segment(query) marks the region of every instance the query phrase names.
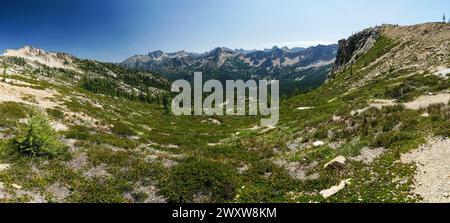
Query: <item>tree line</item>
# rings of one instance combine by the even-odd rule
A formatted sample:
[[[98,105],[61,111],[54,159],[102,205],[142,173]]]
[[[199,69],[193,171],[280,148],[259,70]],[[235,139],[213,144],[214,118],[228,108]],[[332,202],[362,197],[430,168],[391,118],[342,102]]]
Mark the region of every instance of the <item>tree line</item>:
[[[120,82],[112,78],[98,77],[90,77],[86,75],[80,79],[79,84],[82,88],[89,91],[97,94],[101,94],[113,97],[123,98],[124,99],[143,102],[143,103],[156,104],[164,106],[165,110],[169,110],[170,106],[171,99],[171,95],[168,93],[157,93],[153,92],[143,85],[139,85],[137,88],[138,92],[131,90],[127,90],[120,86]]]

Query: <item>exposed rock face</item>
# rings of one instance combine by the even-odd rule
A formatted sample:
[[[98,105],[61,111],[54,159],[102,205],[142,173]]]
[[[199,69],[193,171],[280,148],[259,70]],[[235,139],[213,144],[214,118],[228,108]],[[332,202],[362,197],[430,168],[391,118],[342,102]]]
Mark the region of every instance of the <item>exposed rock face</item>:
[[[22,48],[17,50],[6,50],[2,56],[9,57],[16,57],[23,58],[30,61],[46,65],[49,67],[67,69],[74,70],[78,71],[79,70],[75,64],[76,58],[69,54],[64,53],[48,52],[41,49],[34,48],[30,46],[26,46]]]
[[[358,57],[362,55],[368,51],[375,43],[379,36],[382,27],[375,27],[373,28],[369,28],[362,31],[351,36],[347,39],[340,40],[338,44],[338,50],[335,65],[332,71],[332,75],[333,75],[343,70],[349,64],[353,62],[358,59]]]
[[[340,40],[336,61],[330,76],[331,80],[351,66],[350,65],[363,56],[383,37],[387,42],[380,43],[380,49],[373,50],[378,54],[376,59],[372,61],[364,61],[368,63],[361,67],[353,67],[352,74],[364,73],[364,77],[355,81],[342,83],[353,88],[359,88],[366,85],[370,81],[377,77],[394,73],[401,71],[405,71],[410,74],[416,73],[421,74],[430,73],[445,79],[450,75],[447,70],[449,69],[450,44],[449,40],[450,34],[450,25],[441,23],[427,23],[423,24],[408,26],[386,25],[368,29],[356,34],[345,40]]]

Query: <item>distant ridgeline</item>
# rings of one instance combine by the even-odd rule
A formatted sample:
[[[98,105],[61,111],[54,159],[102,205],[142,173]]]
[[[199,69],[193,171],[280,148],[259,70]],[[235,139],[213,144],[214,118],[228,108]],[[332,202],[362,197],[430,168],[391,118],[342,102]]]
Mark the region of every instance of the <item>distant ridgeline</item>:
[[[334,44],[325,46],[323,45],[307,48],[280,48],[276,47],[260,51],[233,50],[226,48],[217,48],[211,51],[202,54],[190,53],[183,51],[172,53],[165,53],[161,51],[155,51],[145,55],[137,55],[129,58],[120,64],[124,67],[159,73],[170,80],[184,79],[189,81],[193,81],[193,72],[203,72],[203,80],[215,79],[225,83],[226,80],[273,79],[280,80],[280,90],[282,95],[291,94],[298,91],[303,92],[319,87],[326,79],[332,68],[337,54],[338,45]]]
[[[48,52],[40,49],[27,46],[17,50],[7,50],[3,55],[3,67],[15,70],[21,70],[22,73],[30,73],[34,75],[48,76],[54,82],[61,82],[61,84],[77,85],[84,89],[94,93],[140,101],[150,103],[162,104],[169,94],[170,84],[167,79],[157,74],[124,68],[118,65],[110,63],[106,63],[90,60],[83,60],[65,53]]]

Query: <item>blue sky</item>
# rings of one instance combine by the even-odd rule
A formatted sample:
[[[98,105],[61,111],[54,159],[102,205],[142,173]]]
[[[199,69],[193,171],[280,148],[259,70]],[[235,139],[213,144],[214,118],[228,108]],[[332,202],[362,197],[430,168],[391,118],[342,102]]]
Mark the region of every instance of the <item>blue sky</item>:
[[[0,2],[0,51],[29,45],[53,51],[64,51],[80,57],[114,62],[118,62],[130,56],[159,49],[170,52],[181,50],[196,52],[204,52],[218,46],[234,48],[256,49],[269,48],[274,45],[305,46],[321,43],[332,43],[366,27],[384,23],[400,24],[404,25],[442,20],[442,13],[450,14],[450,3],[446,0],[382,0],[372,1],[350,0],[11,0]]]

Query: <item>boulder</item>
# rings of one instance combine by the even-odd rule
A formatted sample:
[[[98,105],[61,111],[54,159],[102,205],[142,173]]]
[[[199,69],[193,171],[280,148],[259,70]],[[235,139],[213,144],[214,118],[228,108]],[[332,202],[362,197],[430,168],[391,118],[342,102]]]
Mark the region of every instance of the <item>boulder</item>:
[[[331,188],[324,190],[323,189],[320,193],[325,199],[330,197],[334,195],[343,189],[347,186],[351,184],[351,179],[347,179],[340,182],[339,185],[331,187]]]
[[[313,143],[314,148],[315,147],[319,147],[325,145],[325,142],[321,141],[317,141]]]
[[[11,186],[16,189],[19,190],[23,189],[21,188],[23,187],[17,184],[13,183]]]
[[[11,168],[9,167],[12,165],[8,164],[0,164],[0,172],[5,171]]]
[[[339,156],[337,157],[324,165],[324,168],[327,168],[332,167],[337,169],[342,168],[345,166],[346,161],[347,161],[345,157],[341,156]]]

